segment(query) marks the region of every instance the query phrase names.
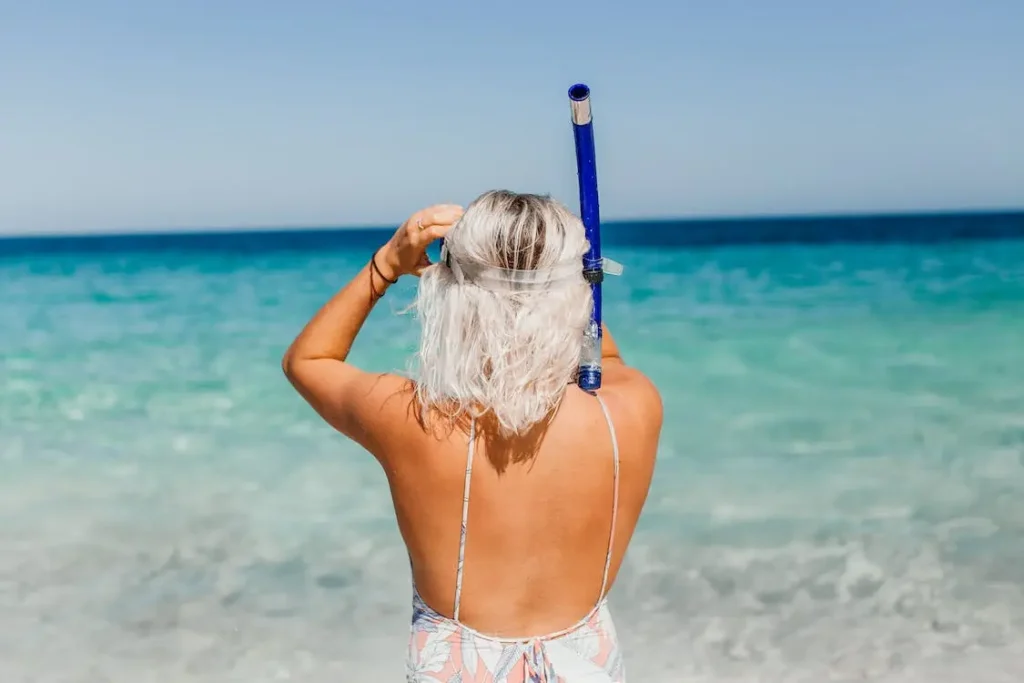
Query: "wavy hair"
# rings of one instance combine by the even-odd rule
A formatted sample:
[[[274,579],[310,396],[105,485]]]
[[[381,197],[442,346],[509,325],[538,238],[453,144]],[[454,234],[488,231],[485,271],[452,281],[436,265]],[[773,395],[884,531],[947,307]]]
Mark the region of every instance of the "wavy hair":
[[[583,225],[566,207],[549,197],[498,190],[485,193],[472,202],[445,238],[443,260],[423,271],[414,306],[423,330],[413,369],[417,398],[425,418],[432,410],[453,420],[464,415],[476,417],[492,414],[502,436],[523,435],[555,411],[577,370],[592,303],[591,291],[582,274],[582,257],[588,246]]]

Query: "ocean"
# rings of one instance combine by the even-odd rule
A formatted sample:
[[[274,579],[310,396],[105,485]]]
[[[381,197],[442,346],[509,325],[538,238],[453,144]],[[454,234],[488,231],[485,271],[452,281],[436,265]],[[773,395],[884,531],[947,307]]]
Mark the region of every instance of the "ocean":
[[[627,268],[605,286],[605,317],[628,362],[650,374],[663,394],[666,416],[653,489],[611,600],[632,682],[848,681],[992,683],[1024,679],[1024,239],[1024,214],[609,225],[604,252]],[[365,230],[0,240],[0,680],[9,683],[360,681],[402,680],[410,610],[409,568],[393,517],[385,477],[371,457],[327,427],[290,388],[279,369],[282,352],[314,311],[362,265],[388,233]],[[355,345],[352,362],[377,370],[403,370],[416,341],[415,320],[402,312],[415,292],[412,279],[392,289],[375,310]]]

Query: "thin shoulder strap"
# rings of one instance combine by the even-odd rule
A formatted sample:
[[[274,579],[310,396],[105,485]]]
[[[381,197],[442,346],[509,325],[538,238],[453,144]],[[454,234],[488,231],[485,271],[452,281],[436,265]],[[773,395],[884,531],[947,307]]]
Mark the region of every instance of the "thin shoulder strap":
[[[613,495],[611,525],[608,547],[604,567],[599,601],[604,599],[606,593],[615,540],[619,493],[619,447],[613,422],[609,411],[604,401],[599,395],[595,394],[606,420],[611,438],[613,450]]]
[[[469,502],[472,467],[475,448],[475,419],[472,419],[470,427],[468,451],[465,476],[463,502],[458,557],[454,603],[453,617],[455,621],[459,619],[465,550],[467,531],[468,510]]]

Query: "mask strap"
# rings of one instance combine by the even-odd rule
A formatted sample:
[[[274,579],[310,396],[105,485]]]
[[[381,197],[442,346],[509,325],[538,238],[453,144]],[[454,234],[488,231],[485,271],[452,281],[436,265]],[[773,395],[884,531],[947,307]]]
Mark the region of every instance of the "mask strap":
[[[463,262],[453,257],[446,244],[441,245],[441,263],[451,271],[460,285],[467,283],[492,291],[505,292],[537,291],[579,282],[582,278],[582,263],[563,263],[536,269],[510,269],[471,262]],[[604,257],[602,263],[605,274],[615,276],[621,275],[624,269],[622,264]]]

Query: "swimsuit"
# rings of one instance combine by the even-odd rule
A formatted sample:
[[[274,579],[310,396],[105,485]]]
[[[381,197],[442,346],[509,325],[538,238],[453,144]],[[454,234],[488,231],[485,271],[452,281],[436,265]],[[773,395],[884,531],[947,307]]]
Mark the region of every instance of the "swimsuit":
[[[407,662],[407,682],[412,683],[621,683],[625,680],[621,651],[606,600],[606,592],[614,539],[619,495],[619,452],[614,428],[606,404],[597,396],[611,435],[614,461],[614,486],[611,528],[599,599],[591,612],[573,626],[551,634],[524,638],[503,638],[485,635],[459,622],[470,486],[475,442],[475,421],[471,424],[465,478],[453,617],[447,618],[426,605],[413,585],[413,614]]]

